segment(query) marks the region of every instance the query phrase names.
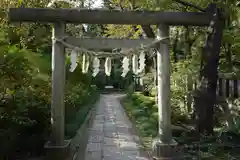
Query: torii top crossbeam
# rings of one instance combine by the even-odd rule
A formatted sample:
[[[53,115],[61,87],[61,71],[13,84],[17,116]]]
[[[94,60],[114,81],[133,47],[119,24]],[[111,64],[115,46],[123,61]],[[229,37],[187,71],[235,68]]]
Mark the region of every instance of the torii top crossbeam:
[[[203,26],[208,26],[210,22],[211,18],[210,14],[206,13],[192,12],[171,12],[149,11],[122,11],[124,12],[113,10],[115,11],[105,10],[99,10],[77,9],[67,9],[63,8],[59,9],[45,8],[9,8],[9,20],[12,22],[47,22],[52,23],[56,22],[71,23],[76,23],[99,24],[129,24],[152,25],[159,24],[163,23],[169,25],[180,25]]]

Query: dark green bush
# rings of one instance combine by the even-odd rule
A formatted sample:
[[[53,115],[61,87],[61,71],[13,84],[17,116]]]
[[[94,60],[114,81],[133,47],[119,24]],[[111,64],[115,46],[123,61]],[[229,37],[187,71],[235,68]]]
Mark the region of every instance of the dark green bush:
[[[28,155],[39,155],[43,153],[44,145],[49,138],[50,128],[51,94],[51,76],[48,74],[51,73],[51,66],[49,60],[44,57],[40,56],[25,49],[20,49],[16,46],[2,45],[0,47],[0,78],[1,76],[0,93],[0,159],[19,159]],[[77,78],[79,75],[69,74],[67,80],[65,101],[66,113],[66,122],[75,120],[77,125],[67,126],[72,134],[71,137],[75,134],[77,129],[83,121],[90,107],[83,107],[86,105],[94,102],[92,97],[97,97],[96,88],[91,86],[88,75],[80,75],[82,77],[85,76],[85,78]]]
[[[66,108],[66,124],[65,133],[67,138],[71,138],[74,136],[75,136],[77,130],[81,125],[84,121],[89,111],[94,105],[94,104],[99,97],[99,94],[95,86],[92,86],[88,89],[84,89],[89,92],[82,95],[81,94],[83,93],[79,93],[83,88],[79,87],[81,86],[76,85],[72,90],[69,90],[69,93],[66,99],[67,99]],[[70,96],[70,95],[80,95],[80,97],[78,96],[75,99],[75,96]]]
[[[4,103],[2,100],[2,107],[4,105],[1,116],[0,122],[1,130],[3,134],[0,138],[0,142],[5,142],[5,144],[12,144],[7,147],[2,145],[1,154],[14,156],[18,154],[19,151],[27,153],[27,152],[35,154],[41,153],[43,146],[47,139],[49,133],[50,119],[50,105],[42,94],[37,92],[22,90],[18,90],[12,97],[11,99],[8,99],[7,103],[3,104]],[[12,137],[10,139],[6,137]]]
[[[127,104],[124,106],[127,111],[130,117],[132,117],[135,122],[139,125],[140,130],[143,130],[143,135],[152,136],[156,136],[158,131],[158,107],[156,103],[156,94],[152,93],[151,92],[150,96],[146,96],[142,93],[140,92],[133,92],[135,93],[128,94],[127,99],[126,98]],[[173,124],[186,121],[186,115],[180,113],[182,112],[177,109],[179,108],[172,107],[172,120]]]

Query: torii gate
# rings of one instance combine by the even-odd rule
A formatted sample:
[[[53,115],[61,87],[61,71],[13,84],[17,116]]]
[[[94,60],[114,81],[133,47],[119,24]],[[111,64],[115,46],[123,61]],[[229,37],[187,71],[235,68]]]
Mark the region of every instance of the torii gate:
[[[53,33],[53,38],[62,38],[65,34],[65,24],[68,23],[103,24],[128,24],[151,25],[158,25],[158,33],[157,37],[169,37],[169,26],[172,25],[177,26],[181,25],[188,26],[209,26],[212,16],[209,12],[202,13],[194,12],[170,12],[148,11],[121,11],[98,10],[74,9],[61,9],[39,8],[10,8],[9,13],[9,18],[11,22],[32,22],[53,23],[54,25],[52,35]],[[158,85],[157,89],[158,93],[159,132],[159,138],[153,142],[153,159],[167,158],[171,159],[173,151],[177,144],[172,140],[171,125],[170,92],[170,63],[169,40],[165,40],[154,46],[157,51],[157,63]],[[53,41],[52,48],[52,57],[55,61],[52,61],[53,68],[52,75],[52,102],[51,106],[52,110],[52,138],[46,148],[52,150],[57,150],[59,154],[56,160],[65,159],[61,154],[62,150],[68,148],[70,142],[65,140],[64,139],[64,96],[65,74],[65,50],[63,44]],[[153,41],[154,39],[137,40],[123,39],[84,39],[72,37],[68,37],[65,41],[74,45],[90,49],[97,49],[130,48]]]

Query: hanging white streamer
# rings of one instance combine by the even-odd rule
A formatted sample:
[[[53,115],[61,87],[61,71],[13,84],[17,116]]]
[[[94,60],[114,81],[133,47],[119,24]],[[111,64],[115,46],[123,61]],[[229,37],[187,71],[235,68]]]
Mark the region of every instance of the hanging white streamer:
[[[133,55],[132,60],[132,69],[134,74],[137,75],[138,73],[138,56],[137,55]]]
[[[110,76],[111,72],[111,67],[112,69],[111,62],[111,58],[109,57],[107,57],[105,63],[105,74],[108,76]]]
[[[70,67],[70,72],[73,72],[76,68],[78,64],[77,63],[77,52],[74,50],[73,49],[70,55],[71,66]]]
[[[160,42],[168,39],[170,37],[167,37],[159,38],[146,45],[145,44],[143,48],[142,44],[141,47],[138,47],[126,50],[127,49],[124,49],[120,52],[98,52],[86,49],[86,48],[77,47],[73,45],[67,43],[63,40],[67,37],[59,39],[55,37],[54,36],[53,40],[62,43],[65,47],[69,48],[74,49],[80,52],[85,52],[87,54],[92,56],[105,57],[109,56],[114,57],[114,56],[119,57],[123,57],[131,55],[135,54],[133,53],[140,50],[145,50],[150,48],[154,46],[156,44]]]
[[[52,57],[52,72],[54,69],[55,62],[54,55],[55,57],[54,52],[53,50]]]
[[[97,77],[95,76],[99,73],[100,61],[97,57],[94,57],[93,64],[93,71],[92,76],[95,77]]]
[[[138,73],[140,73],[144,70],[145,66],[145,53],[146,52],[142,51],[139,56],[139,66]]]
[[[84,54],[83,53],[83,57],[82,68],[82,73],[87,73],[88,72],[89,64],[89,59],[88,55]]]
[[[124,77],[126,76],[129,71],[129,58],[128,57],[124,57],[122,62],[122,66],[123,70],[121,76]]]
[[[142,87],[143,85],[143,81],[142,76],[139,80],[139,83]]]

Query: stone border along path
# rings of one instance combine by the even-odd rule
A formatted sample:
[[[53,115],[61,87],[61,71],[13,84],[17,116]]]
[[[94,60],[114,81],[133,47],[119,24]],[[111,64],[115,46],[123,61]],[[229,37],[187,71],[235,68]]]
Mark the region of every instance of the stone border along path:
[[[132,125],[125,113],[118,99],[118,97],[123,95],[117,94],[102,94],[96,109],[96,114],[92,125],[89,129],[89,134],[88,143],[85,152],[85,160],[149,160],[148,154],[140,149],[140,144],[138,143],[139,137],[134,134],[132,129]],[[82,160],[84,157],[78,157],[77,160]]]

